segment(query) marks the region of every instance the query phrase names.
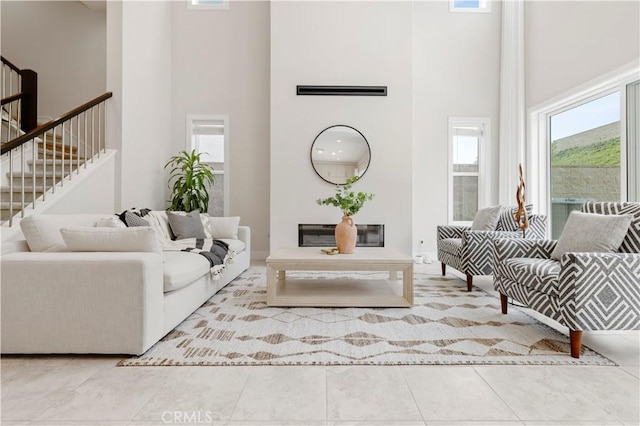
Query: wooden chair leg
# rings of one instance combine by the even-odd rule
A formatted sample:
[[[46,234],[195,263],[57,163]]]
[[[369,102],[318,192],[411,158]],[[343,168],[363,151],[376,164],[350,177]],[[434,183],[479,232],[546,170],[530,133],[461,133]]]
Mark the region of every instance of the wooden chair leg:
[[[571,356],[574,358],[580,358],[581,348],[582,330],[570,330],[570,336]]]
[[[469,274],[466,274],[467,290],[469,292],[473,291],[472,290],[473,284],[473,276]]]
[[[508,308],[508,298],[506,295],[500,294],[501,310],[502,314],[507,314]]]
[[[441,263],[441,266],[442,276],[445,276],[446,274],[446,265],[445,263]]]

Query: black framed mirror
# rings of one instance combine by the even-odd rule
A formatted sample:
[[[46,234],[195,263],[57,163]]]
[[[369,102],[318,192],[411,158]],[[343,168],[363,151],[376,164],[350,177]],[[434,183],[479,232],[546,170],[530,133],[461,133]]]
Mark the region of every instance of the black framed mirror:
[[[362,133],[353,127],[345,125],[334,125],[324,129],[316,136],[311,147],[310,157],[312,166],[320,178],[332,184],[344,185],[347,180],[355,176],[361,178],[366,172],[370,164],[371,154],[369,143]]]

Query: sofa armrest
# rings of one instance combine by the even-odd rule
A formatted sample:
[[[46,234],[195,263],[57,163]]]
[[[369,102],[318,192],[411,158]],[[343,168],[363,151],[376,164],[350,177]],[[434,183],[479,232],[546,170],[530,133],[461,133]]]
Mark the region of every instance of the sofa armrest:
[[[640,254],[634,253],[564,253],[561,258],[561,270],[559,276],[559,303],[565,325],[574,330],[640,329]]]
[[[250,227],[246,226],[239,226],[238,229],[238,236],[239,240],[243,241],[245,245],[245,249],[249,254],[251,251],[251,232]]]
[[[118,353],[141,354],[162,336],[163,312],[163,261],[160,255],[153,253],[109,252],[24,252],[9,254],[1,258],[2,271],[1,288],[2,353]]]
[[[557,243],[555,240],[540,240],[517,238],[519,239],[504,239],[500,238],[493,241],[494,247],[495,262],[501,262],[509,258],[534,258],[549,259]]]
[[[452,238],[461,238],[464,232],[470,229],[470,226],[459,226],[445,225],[437,226],[437,240]]]

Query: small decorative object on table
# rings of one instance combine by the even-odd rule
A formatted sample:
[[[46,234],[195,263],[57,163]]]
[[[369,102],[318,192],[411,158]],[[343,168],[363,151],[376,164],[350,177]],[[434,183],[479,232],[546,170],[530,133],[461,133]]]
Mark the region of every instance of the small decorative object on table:
[[[341,187],[337,186],[335,196],[317,200],[318,205],[331,205],[340,208],[343,214],[342,221],[336,226],[335,233],[337,248],[340,254],[349,254],[353,253],[356,243],[357,235],[357,229],[351,216],[355,215],[362,207],[367,200],[372,200],[375,194],[362,192],[354,193],[351,189],[352,185],[358,180],[357,176],[347,180],[346,184]]]

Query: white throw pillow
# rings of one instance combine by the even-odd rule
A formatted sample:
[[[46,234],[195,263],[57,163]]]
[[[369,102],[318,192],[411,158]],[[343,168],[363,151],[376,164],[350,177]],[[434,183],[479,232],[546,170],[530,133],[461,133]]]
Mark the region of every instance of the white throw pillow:
[[[125,223],[121,221],[118,217],[114,216],[112,217],[108,217],[102,218],[98,220],[95,226],[97,227],[116,228],[125,228],[127,227]]]
[[[69,250],[77,252],[151,252],[161,254],[161,249],[155,231],[150,227],[133,227],[121,229],[120,228],[92,227],[72,227],[68,228],[62,228],[60,232]]]
[[[31,251],[34,252],[51,252],[68,251],[65,243],[60,233],[61,227],[79,226],[93,227],[100,220],[108,216],[104,214],[75,214],[61,215],[36,214],[23,218],[20,222],[20,226]]]
[[[238,239],[238,231],[239,223],[241,218],[238,215],[233,217],[208,217],[207,225],[205,228],[211,234],[211,238],[216,239]]]
[[[476,214],[470,229],[473,230],[490,231],[494,231],[496,227],[499,217],[501,211],[501,207],[499,204],[498,206],[488,207],[479,210]]]

